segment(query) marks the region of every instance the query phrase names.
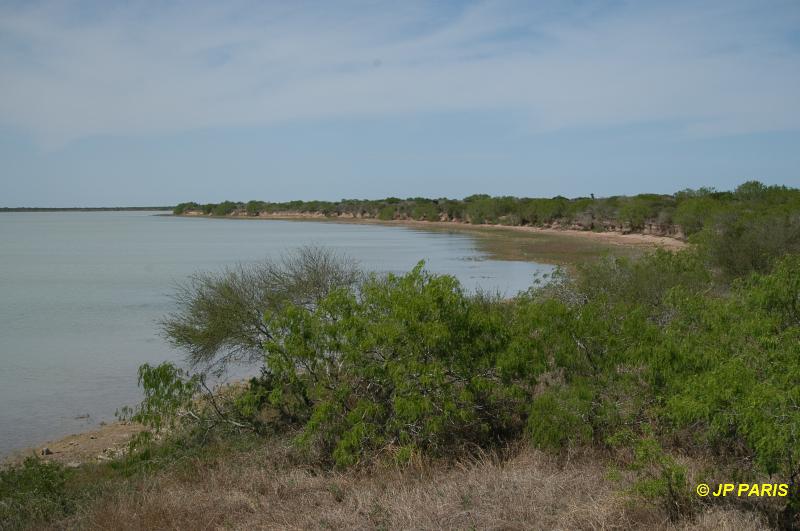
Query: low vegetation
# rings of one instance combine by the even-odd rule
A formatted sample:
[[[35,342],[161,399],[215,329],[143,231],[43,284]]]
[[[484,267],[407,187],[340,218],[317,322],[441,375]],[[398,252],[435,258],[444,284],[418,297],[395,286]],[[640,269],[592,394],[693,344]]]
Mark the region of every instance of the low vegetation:
[[[422,263],[404,275],[373,275],[323,249],[306,249],[285,260],[193,278],[178,292],[176,313],[164,318],[164,334],[187,353],[194,375],[167,364],[140,368],[145,400],[128,414],[152,430],[134,441],[126,457],[109,465],[64,472],[33,460],[0,475],[0,511],[15,527],[47,522],[80,527],[123,527],[138,518],[147,527],[190,527],[202,518],[204,525],[231,527],[667,527],[728,528],[800,526],[800,388],[795,384],[800,376],[800,211],[768,196],[790,197],[793,191],[744,184],[726,200],[739,206],[702,222],[693,246],[676,252],[656,251],[636,259],[613,257],[537,279],[529,290],[509,300],[465,291],[453,277],[428,273]],[[768,498],[699,497],[695,485],[723,483],[787,483],[789,496]],[[205,375],[242,361],[260,365],[261,375],[241,385],[211,391]],[[109,487],[101,496],[77,478],[100,474]]]
[[[615,230],[687,237],[703,232],[706,228],[725,227],[748,233],[754,241],[763,236],[769,236],[763,245],[780,245],[787,232],[797,234],[797,219],[787,222],[787,216],[800,210],[800,190],[781,186],[767,186],[755,180],[741,185],[733,191],[719,191],[709,188],[681,191],[671,195],[641,194],[635,196],[583,197],[570,199],[563,197],[543,198],[493,197],[483,194],[472,195],[463,199],[389,198],[379,200],[303,201],[277,202],[251,201],[246,203],[227,201],[217,204],[181,203],[173,209],[174,214],[234,215],[249,216],[291,214],[390,220],[450,221],[491,225],[557,227],[599,231]],[[757,234],[758,227],[770,227],[768,234]],[[718,243],[724,246],[733,243],[722,238]],[[762,223],[766,217],[771,223]]]

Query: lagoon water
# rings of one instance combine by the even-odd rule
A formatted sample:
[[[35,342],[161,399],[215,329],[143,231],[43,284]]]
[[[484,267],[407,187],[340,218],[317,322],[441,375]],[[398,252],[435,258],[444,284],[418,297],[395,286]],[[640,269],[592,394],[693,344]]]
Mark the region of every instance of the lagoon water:
[[[112,420],[116,409],[137,402],[136,369],[142,362],[179,361],[183,358],[160,337],[157,321],[172,309],[171,297],[175,285],[197,271],[217,271],[231,265],[275,257],[301,245],[324,245],[357,259],[366,270],[405,272],[423,258],[432,272],[454,274],[469,289],[499,290],[509,295],[530,285],[535,273],[549,272],[553,267],[531,263],[490,260],[477,249],[471,236],[429,232],[399,227],[288,221],[230,220],[170,217],[150,212],[54,212],[50,213],[0,213],[0,455]]]

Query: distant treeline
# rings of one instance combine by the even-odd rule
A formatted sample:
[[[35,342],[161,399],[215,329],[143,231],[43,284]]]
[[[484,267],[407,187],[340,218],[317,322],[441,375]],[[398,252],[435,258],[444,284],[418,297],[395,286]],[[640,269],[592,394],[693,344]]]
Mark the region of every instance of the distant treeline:
[[[161,206],[147,207],[68,207],[64,208],[50,207],[0,207],[0,212],[52,212],[73,211],[84,212],[107,211],[169,211],[175,209],[170,206]]]
[[[788,215],[800,213],[800,190],[783,186],[768,186],[756,181],[749,181],[730,191],[717,191],[711,188],[687,189],[671,195],[647,194],[628,196],[566,198],[561,196],[550,198],[522,198],[507,196],[493,197],[483,194],[472,195],[463,199],[430,199],[419,197],[403,199],[392,197],[379,200],[303,201],[277,202],[251,201],[246,203],[227,201],[215,204],[181,203],[173,209],[174,214],[202,214],[216,216],[238,215],[243,216],[276,215],[284,214],[400,220],[449,221],[477,224],[496,224],[514,226],[542,226],[601,231],[616,230],[678,236],[688,236],[700,232],[707,224],[733,213],[761,216],[770,215],[785,219]]]

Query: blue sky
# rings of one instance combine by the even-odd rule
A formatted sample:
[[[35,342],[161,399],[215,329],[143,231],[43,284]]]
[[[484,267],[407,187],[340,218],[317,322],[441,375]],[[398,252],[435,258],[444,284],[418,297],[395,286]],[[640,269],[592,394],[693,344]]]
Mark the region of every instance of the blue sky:
[[[748,179],[800,187],[800,1],[622,2],[618,1],[336,2],[37,2],[0,0],[0,206],[81,206],[173,204],[180,201],[324,199],[429,196],[461,197],[474,193],[538,196],[670,192],[689,187],[731,188]]]

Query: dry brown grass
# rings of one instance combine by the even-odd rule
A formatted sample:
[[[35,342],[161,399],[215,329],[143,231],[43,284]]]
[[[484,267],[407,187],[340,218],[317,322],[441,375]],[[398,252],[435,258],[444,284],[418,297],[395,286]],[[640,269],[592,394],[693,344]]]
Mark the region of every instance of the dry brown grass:
[[[670,524],[662,510],[645,504],[632,504],[625,500],[618,484],[608,480],[604,466],[597,459],[577,458],[565,461],[528,448],[503,461],[487,457],[454,465],[421,465],[402,470],[389,467],[343,473],[327,472],[297,462],[288,446],[274,441],[254,451],[229,456],[216,461],[160,473],[101,499],[76,519],[63,523],[61,527],[99,529],[484,529],[622,529],[643,528],[748,529],[765,527],[755,515],[730,508],[715,508],[677,526]]]

